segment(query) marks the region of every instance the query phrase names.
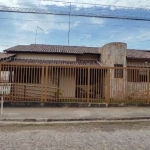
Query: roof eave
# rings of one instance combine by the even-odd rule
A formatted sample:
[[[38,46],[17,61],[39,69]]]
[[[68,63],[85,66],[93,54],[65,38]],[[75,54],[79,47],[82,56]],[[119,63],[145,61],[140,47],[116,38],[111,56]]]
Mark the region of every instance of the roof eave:
[[[127,57],[127,59],[134,59],[134,60],[136,59],[140,60],[138,59],[142,60],[146,60],[144,59],[150,60],[150,58],[143,58],[135,57],[137,58],[133,57]]]
[[[57,54],[70,55],[86,55],[84,54],[91,55],[100,55],[100,53],[67,53],[63,52],[65,53],[61,52],[38,52],[24,51],[9,51],[5,50],[4,52],[11,53],[30,53],[43,54]]]

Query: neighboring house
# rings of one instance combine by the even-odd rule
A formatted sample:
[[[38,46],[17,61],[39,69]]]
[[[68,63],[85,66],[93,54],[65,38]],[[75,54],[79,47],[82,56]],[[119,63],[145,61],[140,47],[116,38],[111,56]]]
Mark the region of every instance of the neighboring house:
[[[17,46],[4,50],[4,53],[0,53],[0,58],[1,62],[15,63],[22,64],[34,64],[38,65],[43,64],[48,64],[53,66],[57,65],[61,66],[66,65],[70,66],[75,66],[76,69],[71,68],[66,70],[58,67],[52,68],[54,69],[49,68],[48,74],[48,81],[45,81],[46,86],[59,88],[62,92],[62,97],[75,98],[87,98],[84,94],[80,95],[76,93],[81,93],[81,90],[85,91],[90,90],[91,93],[93,88],[95,85],[99,91],[98,94],[95,93],[90,95],[90,98],[96,99],[93,95],[98,95],[97,98],[98,99],[106,99],[108,93],[106,93],[106,82],[108,74],[107,67],[124,67],[131,68],[135,67],[140,68],[146,68],[150,67],[150,52],[145,50],[139,50],[127,49],[127,45],[124,43],[116,43],[108,43],[102,47],[94,47],[72,46],[46,45],[21,45]],[[110,98],[124,98],[126,95],[126,90],[124,89],[129,89],[128,94],[136,92],[141,90],[141,83],[146,85],[147,79],[147,73],[142,70],[133,71],[129,69],[127,72],[121,69],[115,69],[111,68],[110,71],[110,87],[111,91],[110,94]],[[24,67],[24,71],[22,72],[21,68],[16,69],[18,70],[13,70],[14,77],[13,82],[17,83],[34,84],[38,85],[36,88],[40,87],[42,83],[42,72],[40,67],[33,70],[32,67],[28,68]],[[88,66],[91,68],[90,73],[90,77],[89,81],[87,77],[88,71]],[[116,83],[120,84],[119,85],[119,89],[115,90]],[[20,85],[17,87],[15,87],[16,92],[20,90]],[[32,96],[38,93],[31,92],[32,94],[28,93],[28,95]],[[26,87],[26,92],[34,89]],[[88,89],[87,81],[88,82],[90,82],[90,89]],[[102,71],[98,70],[101,67]],[[99,84],[96,86],[98,80]],[[23,72],[24,72],[23,78],[22,76]],[[94,69],[97,69],[95,72]],[[134,88],[136,85],[136,89]]]

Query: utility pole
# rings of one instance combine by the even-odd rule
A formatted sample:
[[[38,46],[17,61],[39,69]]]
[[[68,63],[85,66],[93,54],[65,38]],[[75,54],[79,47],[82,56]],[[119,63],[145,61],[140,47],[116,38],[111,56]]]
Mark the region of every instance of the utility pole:
[[[69,23],[68,36],[68,47],[70,43],[70,23],[71,11],[71,3],[70,1],[70,5],[69,16]]]

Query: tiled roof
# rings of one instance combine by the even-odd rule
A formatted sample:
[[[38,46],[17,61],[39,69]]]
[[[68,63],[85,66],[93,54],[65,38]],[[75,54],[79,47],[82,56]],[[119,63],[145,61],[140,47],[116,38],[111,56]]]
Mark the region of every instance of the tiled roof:
[[[20,45],[4,50],[7,52],[27,52],[34,53],[32,52],[41,53],[59,53],[76,54],[100,54],[99,52],[99,48],[93,47],[76,46],[67,46],[51,45],[44,45],[36,44],[38,45],[32,44],[30,45]]]
[[[55,60],[45,60],[29,59],[14,59],[10,61],[8,59],[8,62],[21,63],[28,63],[33,64],[31,63],[36,64],[51,64],[56,65],[54,64],[59,65],[73,65],[88,66],[101,66],[103,65],[99,62],[95,60],[87,60],[71,61]],[[3,62],[7,62],[5,61],[7,60],[3,61]]]
[[[147,59],[145,58],[150,59],[150,52],[144,50],[140,50],[128,49],[127,52],[127,58],[144,58]]]
[[[68,46],[52,45],[48,45],[36,44],[32,44],[30,45],[19,45],[5,50],[6,52],[13,53],[21,52],[36,53],[50,53],[71,54],[100,54],[100,47],[92,47],[76,46]],[[145,58],[150,59],[150,52],[146,51],[147,50],[142,50],[128,49],[127,52],[127,58]]]
[[[128,62],[127,65],[127,67],[131,67],[136,68],[134,67],[139,68],[150,68],[150,63],[140,63]]]
[[[0,60],[4,59],[15,56],[15,54],[4,53],[0,53]]]

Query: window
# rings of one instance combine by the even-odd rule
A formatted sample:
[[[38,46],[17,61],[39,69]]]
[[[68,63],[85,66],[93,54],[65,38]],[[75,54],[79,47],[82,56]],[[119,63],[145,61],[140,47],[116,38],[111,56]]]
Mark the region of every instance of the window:
[[[8,82],[6,83],[10,82],[11,83],[13,81],[14,77],[14,72],[12,71],[1,71],[0,80],[0,82],[5,82],[3,83]]]
[[[120,69],[120,68],[124,66],[121,64],[114,64],[114,67],[118,67],[119,69],[114,69],[114,77],[117,78],[123,78],[123,69]]]
[[[9,82],[9,80],[10,72],[8,71],[1,71],[1,82]]]
[[[141,70],[137,69],[128,69],[127,72],[128,79],[127,77],[128,81],[129,82],[147,82],[147,70],[143,70],[139,69]]]
[[[147,82],[147,70],[139,70],[139,82]]]

